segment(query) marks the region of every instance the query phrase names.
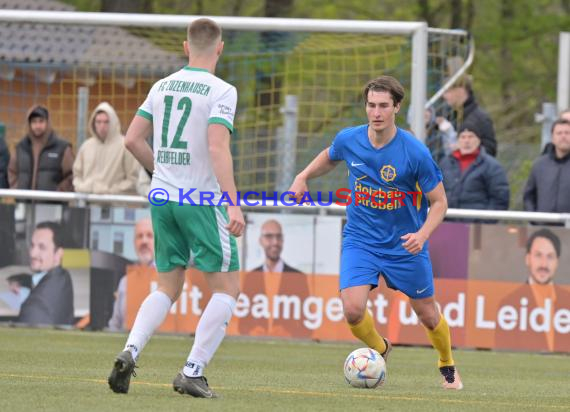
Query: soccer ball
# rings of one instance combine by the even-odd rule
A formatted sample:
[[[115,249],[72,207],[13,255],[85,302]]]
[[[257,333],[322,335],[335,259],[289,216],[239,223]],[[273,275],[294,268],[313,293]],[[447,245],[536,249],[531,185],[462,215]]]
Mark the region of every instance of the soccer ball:
[[[384,359],[376,350],[369,348],[360,348],[349,354],[344,363],[344,373],[346,381],[353,387],[362,388],[376,388],[384,383],[386,376],[386,365]]]

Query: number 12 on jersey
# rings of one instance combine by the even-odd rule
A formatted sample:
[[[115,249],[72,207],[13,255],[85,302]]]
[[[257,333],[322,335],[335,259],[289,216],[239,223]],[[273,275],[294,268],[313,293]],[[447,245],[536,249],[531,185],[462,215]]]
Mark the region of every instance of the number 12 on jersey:
[[[169,133],[169,127],[173,104],[174,98],[172,95],[164,95],[164,107],[165,107],[162,126],[161,147],[165,148],[169,147],[172,149],[187,149],[187,141],[181,140],[182,133],[187,122],[192,108],[192,100],[188,97],[182,97],[178,102],[176,110],[183,111],[177,126],[172,143],[168,147]]]

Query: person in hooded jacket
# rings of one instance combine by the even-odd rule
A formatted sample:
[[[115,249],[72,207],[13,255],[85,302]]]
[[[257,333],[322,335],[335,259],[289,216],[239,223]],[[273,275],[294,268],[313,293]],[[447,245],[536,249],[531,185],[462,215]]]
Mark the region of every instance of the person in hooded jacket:
[[[481,126],[473,121],[467,121],[458,129],[458,144],[459,148],[443,159],[440,164],[449,207],[465,209],[496,210],[508,210],[510,192],[506,172],[496,159],[486,153],[486,149],[481,144]]]
[[[525,187],[523,197],[525,211],[560,213],[570,213],[570,121],[559,119],[552,124],[552,142],[546,145],[541,156],[535,161]]]
[[[92,113],[88,124],[90,136],[80,148],[73,167],[73,183],[76,192],[80,192],[100,194],[113,194],[132,195],[136,194],[136,185],[140,167],[133,156],[126,149],[124,145],[124,137],[121,133],[120,122],[114,109],[108,102],[101,102]]]
[[[34,106],[28,114],[28,133],[16,146],[15,155],[10,158],[8,169],[9,188],[16,189],[57,191],[72,191],[72,169],[74,158],[71,144],[67,141],[58,137],[51,127],[49,120],[49,112],[44,106]]]
[[[478,136],[488,155],[495,157],[497,153],[497,142],[493,122],[488,113],[479,106],[472,87],[472,79],[470,75],[461,75],[455,82],[443,95],[444,99],[453,111],[452,116],[452,124],[458,130],[463,123],[471,122],[471,124],[476,123],[479,127],[480,134]]]

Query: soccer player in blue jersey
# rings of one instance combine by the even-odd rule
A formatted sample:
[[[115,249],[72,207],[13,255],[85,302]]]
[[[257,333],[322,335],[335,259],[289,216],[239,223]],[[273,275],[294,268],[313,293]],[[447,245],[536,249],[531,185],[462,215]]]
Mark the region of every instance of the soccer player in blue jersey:
[[[427,147],[408,132],[397,127],[394,121],[404,97],[404,89],[397,80],[389,76],[382,76],[369,82],[363,92],[368,124],[344,129],[337,134],[330,147],[322,151],[296,178],[290,190],[299,202],[308,190],[307,182],[331,171],[342,160],[348,168],[352,202],[347,206],[347,223],[344,229],[340,276],[340,292],[345,317],[354,336],[380,353],[386,359],[391,348],[390,342],[379,335],[367,307],[369,291],[378,286],[379,276],[383,276],[388,287],[401,291],[409,297],[411,305],[423,325],[432,344],[439,354],[438,367],[443,377],[442,386],[447,389],[462,389],[462,384],[452,356],[449,326],[438,310],[434,296],[433,275],[428,250],[428,238],[445,217],[447,203],[440,170],[434,162]]]

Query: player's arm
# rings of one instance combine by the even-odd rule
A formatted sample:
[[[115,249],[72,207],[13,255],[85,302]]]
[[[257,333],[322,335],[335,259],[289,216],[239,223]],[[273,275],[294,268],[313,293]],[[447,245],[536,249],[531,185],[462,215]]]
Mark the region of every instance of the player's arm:
[[[152,122],[146,118],[138,115],[135,115],[127,131],[125,139],[125,146],[141,164],[145,169],[152,173],[154,169],[154,158],[152,150],[146,141],[150,136],[152,132]]]
[[[309,165],[301,172],[297,175],[292,185],[289,189],[289,192],[295,193],[295,198],[299,201],[303,198],[304,193],[308,191],[307,181],[319,177],[328,173],[338,165],[339,161],[334,161],[330,159],[329,152],[329,147],[317,155]]]
[[[402,246],[408,251],[413,254],[419,253],[423,248],[424,243],[428,240],[431,235],[436,228],[443,220],[447,211],[448,205],[444,187],[442,182],[439,182],[435,188],[426,194],[430,204],[430,208],[425,222],[418,232],[414,233],[408,233],[400,238],[405,241]]]
[[[208,148],[213,169],[220,187],[221,191],[229,196],[231,203],[228,207],[229,224],[226,226],[233,236],[241,236],[245,226],[244,218],[240,208],[237,204],[237,191],[234,178],[233,167],[233,161],[230,149],[230,134],[228,128],[221,124],[213,123],[208,126]]]

